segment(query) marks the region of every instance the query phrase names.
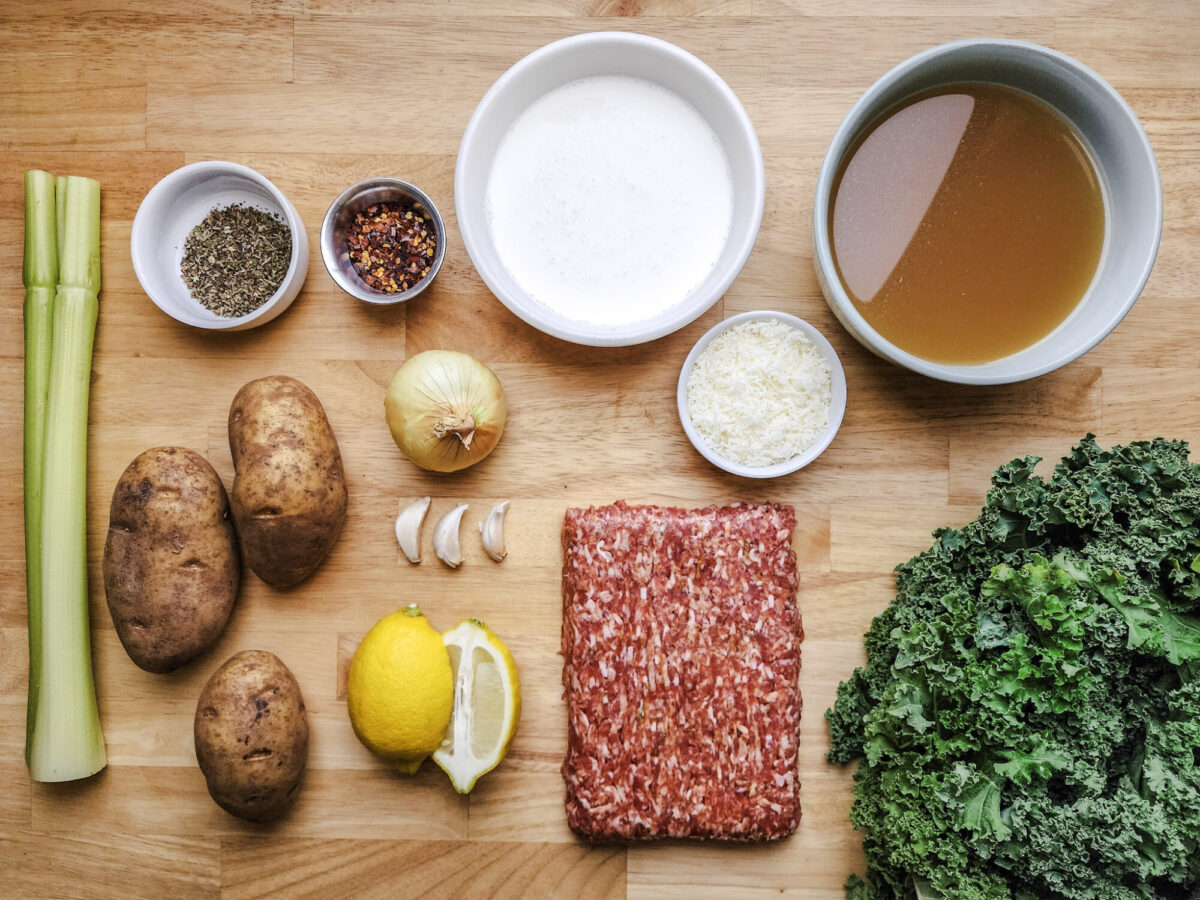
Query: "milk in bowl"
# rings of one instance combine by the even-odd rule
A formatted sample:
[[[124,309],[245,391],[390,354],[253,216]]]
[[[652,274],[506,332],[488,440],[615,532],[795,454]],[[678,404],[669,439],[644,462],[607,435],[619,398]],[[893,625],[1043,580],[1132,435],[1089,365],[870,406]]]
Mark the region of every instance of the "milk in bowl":
[[[734,206],[733,179],[724,147],[710,124],[691,104],[669,89],[646,79],[620,75],[595,75],[568,82],[537,98],[512,122],[496,150],[486,185],[486,220],[499,258],[517,285],[535,301],[567,319],[603,326],[646,321],[683,302],[714,268],[729,238]]]

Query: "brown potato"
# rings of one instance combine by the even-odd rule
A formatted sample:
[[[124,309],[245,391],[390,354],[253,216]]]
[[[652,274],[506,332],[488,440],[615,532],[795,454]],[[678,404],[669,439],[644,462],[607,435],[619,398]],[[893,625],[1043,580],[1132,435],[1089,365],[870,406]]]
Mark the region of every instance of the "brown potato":
[[[186,448],[162,447],[144,451],[125,469],[114,490],[103,562],[103,573],[107,602],[117,634],[133,662],[149,672],[166,673],[183,665],[212,645],[225,629],[236,600],[240,575],[240,562],[227,495],[219,476],[202,456]]]
[[[200,695],[194,721],[195,751],[210,794],[216,803],[232,815],[255,822],[271,821],[286,812],[294,800],[306,765],[309,735],[304,702],[297,681],[284,663],[272,653],[247,649],[230,658],[213,674]]]
[[[236,472],[232,490],[232,509],[249,566],[265,582],[279,589],[294,586],[312,574],[334,546],[346,518],[347,492],[339,447],[320,401],[312,391],[296,379],[284,376],[271,376],[247,383],[234,398],[229,415],[228,432]]]

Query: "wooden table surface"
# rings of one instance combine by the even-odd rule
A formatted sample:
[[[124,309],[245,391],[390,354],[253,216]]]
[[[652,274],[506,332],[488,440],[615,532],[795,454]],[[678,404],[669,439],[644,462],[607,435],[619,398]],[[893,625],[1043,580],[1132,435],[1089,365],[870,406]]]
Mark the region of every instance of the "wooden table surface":
[[[8,896],[255,896],[274,891],[290,895],[838,897],[843,879],[863,864],[848,818],[850,772],[826,765],[823,712],[862,654],[860,635],[891,597],[891,567],[928,545],[931,529],[974,517],[996,464],[1032,452],[1055,458],[1089,430],[1106,443],[1158,436],[1199,440],[1200,146],[1200,6],[1192,0],[1006,0],[994,3],[857,0],[529,0],[424,4],[359,0],[60,0],[6,0],[0,12],[0,473],[0,659],[0,894]],[[1158,262],[1141,300],[1112,336],[1078,362],[1026,384],[977,390],[930,381],[876,360],[840,330],[822,300],[811,265],[809,225],[813,185],[824,149],[848,107],[873,80],[912,53],[947,40],[980,35],[1029,39],[1074,55],[1117,86],[1147,127],[1162,172],[1166,215]],[[794,838],[774,846],[661,845],[587,847],[567,831],[559,769],[566,742],[560,679],[559,531],[565,506],[618,500],[692,505],[767,498],[795,504],[804,624],[803,822]],[[641,347],[603,351],[569,345],[526,327],[491,296],[466,257],[454,220],[452,178],[458,140],[476,103],[496,77],[526,53],[556,38],[596,29],[639,30],[677,43],[712,65],[742,99],[761,139],[768,184],[762,231],[746,269],[723,300],[681,332]],[[211,652],[173,675],[147,675],[129,661],[113,632],[98,572],[111,490],[128,461],[151,445],[180,444],[205,453],[229,485],[233,470],[224,427],[230,400],[243,382],[274,372],[298,376],[320,395],[340,441],[351,494],[348,524],[332,556],[309,583],[280,594],[247,572],[231,625]],[[89,451],[89,553],[95,670],[110,765],[97,778],[66,785],[31,784],[22,757],[27,658],[21,515],[22,293],[22,170],[33,167],[97,177],[103,185],[103,287],[94,365]],[[247,333],[221,336],[184,327],[160,313],[138,287],[128,253],[131,222],[143,194],[181,164],[216,158],[250,164],[293,199],[314,242],[327,204],[349,183],[369,175],[396,175],[423,186],[445,213],[451,233],[445,266],[434,287],[409,307],[369,308],[337,291],[314,251],[302,296],[279,321]],[[416,778],[402,778],[361,748],[348,725],[340,677],[360,635],[382,614],[418,600],[440,630],[469,615],[482,617],[508,642],[521,668],[525,712],[509,758],[466,799],[429,763]],[[678,369],[695,339],[726,315],[757,308],[783,309],[816,323],[843,356],[850,408],[835,443],[807,470],[766,485],[725,476],[697,456],[682,433],[673,404]],[[307,700],[312,734],[308,776],[293,814],[274,826],[252,826],[226,815],[209,800],[192,748],[192,715],[201,686],[222,660],[245,647],[274,651],[294,670]],[[510,427],[487,463],[453,477],[424,474],[397,453],[382,419],[384,385],[405,356],[430,347],[469,351],[495,368],[510,398]],[[414,568],[399,558],[391,525],[401,499],[432,494],[431,520],[458,499],[470,502],[464,536],[495,501],[510,498],[508,561],[493,564],[468,535],[465,566],[450,572],[431,558]]]

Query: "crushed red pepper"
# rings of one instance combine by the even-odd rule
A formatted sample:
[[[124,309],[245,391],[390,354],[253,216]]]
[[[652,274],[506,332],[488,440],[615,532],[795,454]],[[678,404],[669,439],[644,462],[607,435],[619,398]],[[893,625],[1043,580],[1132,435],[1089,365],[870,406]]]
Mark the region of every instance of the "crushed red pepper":
[[[354,269],[367,286],[384,293],[396,293],[408,290],[429,274],[436,254],[437,240],[429,213],[419,204],[409,206],[383,203],[374,205],[356,215],[347,238],[349,257]]]

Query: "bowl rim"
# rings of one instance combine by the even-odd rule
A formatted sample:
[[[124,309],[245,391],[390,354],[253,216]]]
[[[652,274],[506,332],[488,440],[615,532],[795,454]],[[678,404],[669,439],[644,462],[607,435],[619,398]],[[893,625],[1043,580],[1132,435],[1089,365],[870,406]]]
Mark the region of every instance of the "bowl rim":
[[[295,208],[279,188],[258,171],[239,163],[220,160],[207,160],[186,164],[172,171],[159,180],[147,193],[140,203],[131,227],[130,240],[131,257],[135,275],[143,291],[160,310],[177,321],[203,330],[222,331],[242,330],[264,322],[259,322],[290,293],[284,308],[293,302],[307,275],[306,270],[300,268],[301,245],[306,239],[303,222]],[[270,194],[281,210],[292,236],[291,258],[283,279],[273,295],[258,308],[240,317],[223,317],[217,322],[187,315],[180,310],[168,308],[147,285],[142,274],[147,265],[138,246],[145,240],[143,233],[147,227],[143,212],[149,203],[167,202],[180,182],[197,174],[209,178],[225,174],[238,175],[256,183]]]
[[[806,320],[782,311],[763,309],[736,314],[721,321],[707,331],[694,345],[682,365],[676,389],[677,411],[684,431],[695,449],[714,466],[741,477],[757,479],[768,479],[790,474],[807,466],[826,450],[838,432],[843,421],[847,405],[847,389],[844,369],[836,351],[822,332]],[[800,330],[811,340],[830,366],[832,394],[828,422],[812,445],[793,458],[768,466],[756,467],[743,465],[722,457],[708,446],[692,422],[687,401],[687,385],[690,374],[697,358],[716,337],[735,325],[754,320],[772,320],[782,322]]]
[[[332,201],[323,218],[319,237],[322,262],[329,276],[342,291],[362,301],[379,306],[388,306],[406,302],[423,292],[432,282],[440,270],[446,253],[446,229],[443,217],[432,199],[423,191],[411,182],[391,176],[372,176],[349,185]],[[410,194],[431,213],[435,230],[438,236],[438,245],[430,272],[410,289],[393,294],[373,291],[346,277],[337,263],[333,243],[333,228],[338,212],[363,192],[378,187],[397,188]]]
[[[478,103],[465,128],[457,156],[454,183],[457,222],[463,244],[475,268],[495,298],[525,323],[555,338],[586,346],[607,347],[629,346],[651,341],[675,332],[705,313],[725,294],[747,263],[760,231],[765,199],[765,169],[760,145],[754,126],[736,94],[714,69],[698,57],[674,43],[645,34],[612,30],[580,33],[545,44],[518,60],[496,79]],[[581,44],[626,45],[666,56],[687,67],[717,93],[733,115],[750,152],[752,188],[750,222],[723,277],[709,294],[692,294],[674,308],[675,314],[651,328],[641,327],[653,319],[618,327],[606,326],[568,319],[522,294],[517,300],[507,296],[496,273],[483,262],[476,248],[484,239],[487,223],[474,221],[464,208],[466,169],[472,157],[474,141],[495,99],[522,73],[557,55],[573,53]]]
[[[1028,41],[1000,38],[969,38],[932,46],[902,61],[876,80],[857,100],[839,124],[824,155],[815,186],[812,217],[813,259],[823,285],[825,298],[845,327],[864,344],[887,360],[915,372],[945,382],[976,385],[1008,384],[1033,378],[1055,370],[1083,356],[1110,334],[1132,309],[1149,279],[1160,246],[1163,223],[1163,193],[1160,173],[1152,145],[1138,117],[1118,91],[1094,70],[1060,51]],[[976,46],[1014,48],[1048,58],[1077,74],[1107,97],[1132,125],[1138,141],[1138,156],[1147,162],[1155,187],[1153,199],[1154,235],[1133,290],[1096,334],[1069,352],[1041,364],[1019,370],[995,372],[992,367],[1029,349],[1028,347],[1000,359],[972,365],[934,363],[916,356],[891,343],[870,325],[850,300],[833,266],[828,223],[829,205],[836,171],[848,147],[866,124],[863,113],[900,79],[939,56]]]

